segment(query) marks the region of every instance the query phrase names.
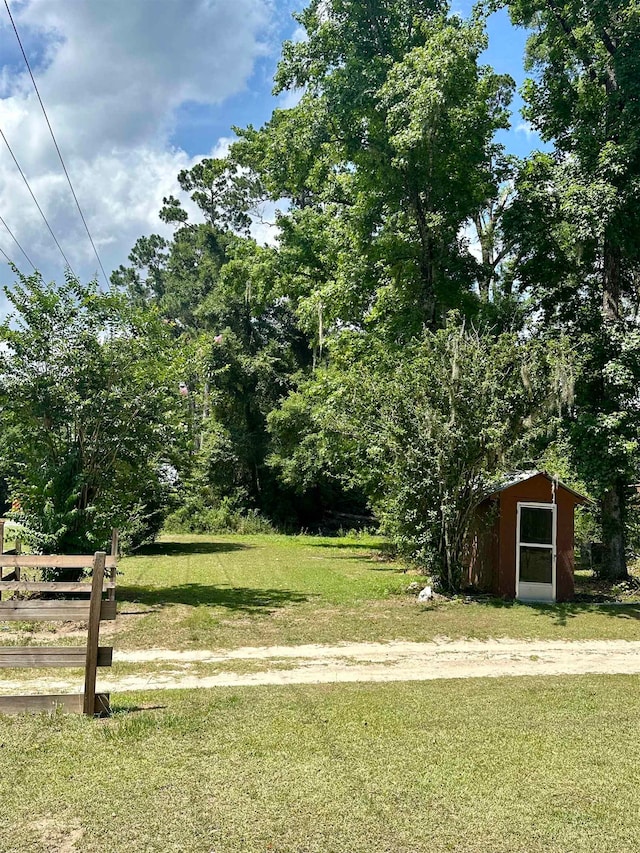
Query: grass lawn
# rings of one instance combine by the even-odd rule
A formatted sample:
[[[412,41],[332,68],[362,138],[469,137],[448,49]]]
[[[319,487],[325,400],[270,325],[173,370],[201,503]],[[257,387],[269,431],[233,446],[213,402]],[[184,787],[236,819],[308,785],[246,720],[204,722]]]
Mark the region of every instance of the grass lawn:
[[[174,648],[230,648],[242,646],[401,639],[430,640],[438,636],[487,638],[494,637],[569,639],[640,639],[640,601],[624,606],[598,606],[590,604],[528,605],[491,600],[481,602],[447,601],[423,606],[404,592],[413,577],[404,573],[399,565],[381,560],[379,540],[373,538],[329,539],[307,536],[172,536],[150,548],[148,553],[123,560],[118,592],[119,610],[117,648],[169,647]]]
[[[100,721],[68,716],[3,718],[0,739],[0,849],[5,853],[128,851],[244,853],[393,853],[582,851],[636,851],[640,829],[640,703],[637,678],[620,676],[451,681],[411,684],[231,689],[118,696],[115,717]]]
[[[552,639],[640,639],[640,600],[623,606],[579,603],[560,605],[526,605],[498,600],[444,600],[423,606],[404,590],[417,577],[403,573],[402,566],[383,560],[379,538],[324,538],[309,536],[170,536],[163,539],[142,554],[122,560],[117,593],[119,612],[117,623],[104,623],[102,632],[116,631],[110,640],[119,651],[148,648],[197,649],[351,641],[431,640],[437,637],[486,639],[493,637]],[[32,642],[83,643],[85,635],[51,625],[31,626],[18,638],[11,622],[0,626],[0,643]]]

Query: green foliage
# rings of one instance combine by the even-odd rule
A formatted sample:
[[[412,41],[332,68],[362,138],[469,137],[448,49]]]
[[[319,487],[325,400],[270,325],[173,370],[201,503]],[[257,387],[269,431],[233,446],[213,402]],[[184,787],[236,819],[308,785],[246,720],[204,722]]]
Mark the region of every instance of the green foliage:
[[[236,173],[231,186],[224,161],[206,161],[179,175],[180,185],[191,193],[206,222],[193,225],[177,211],[181,207],[176,199],[166,200],[163,216],[180,225],[170,242],[156,236],[140,239],[130,254],[131,267],[118,270],[113,281],[128,293],[134,304],[152,304],[163,315],[174,337],[174,368],[183,390],[181,422],[174,438],[175,460],[179,476],[177,500],[193,510],[199,520],[193,529],[226,529],[227,522],[214,520],[228,501],[242,518],[254,517],[256,510],[281,521],[296,512],[284,489],[264,463],[270,447],[265,418],[292,387],[292,377],[310,362],[310,350],[288,302],[273,290],[274,250],[257,246],[254,241],[227,230],[233,225],[240,229],[241,204],[237,196],[244,179]]]
[[[248,535],[275,533],[275,529],[269,520],[257,510],[246,510],[241,501],[226,496],[221,498],[214,509],[209,502],[201,502],[188,495],[181,506],[167,518],[164,528],[167,532],[186,533],[210,533],[214,534],[233,533]]]
[[[488,44],[481,11],[465,21],[440,0],[313,0],[295,16],[306,37],[284,45],[274,91],[302,91],[298,105],[275,111],[264,127],[240,129],[227,157],[204,159],[177,177],[197,209],[195,221],[175,196],[165,197],[159,219],[175,227],[173,237],[141,236],[107,294],[69,279],[59,290],[24,278],[10,297],[19,318],[2,326],[2,473],[38,548],[87,548],[116,523],[136,542],[154,533],[171,504],[173,527],[184,530],[235,530],[322,516],[323,508],[360,510],[363,493],[399,546],[452,589],[460,585],[462,552],[471,510],[494,474],[518,462],[542,460],[600,500],[600,518],[583,524],[585,538],[601,531],[608,550],[607,572],[624,575],[627,484],[637,480],[640,461],[638,287],[640,276],[640,18],[634,1],[508,0],[513,21],[530,29],[524,115],[555,149],[519,162],[496,142],[496,132],[508,127],[513,81],[479,62]],[[279,203],[275,246],[259,246],[247,234],[265,200]],[[469,253],[469,227],[477,230],[481,259]]]
[[[573,468],[595,497],[602,498],[614,488],[624,491],[629,483],[636,480],[639,460],[640,422],[638,418],[637,387],[640,380],[640,337],[630,303],[621,297],[617,317],[605,314],[604,304],[607,293],[602,271],[606,197],[603,188],[597,184],[586,193],[577,181],[575,163],[556,164],[549,155],[537,155],[524,165],[517,181],[519,196],[506,215],[506,225],[518,238],[521,254],[520,276],[522,286],[529,289],[540,314],[535,324],[530,324],[536,334],[548,340],[561,333],[570,337],[579,356],[572,405],[567,411],[563,426],[567,440],[566,447]]]
[[[561,344],[554,348],[520,342],[514,334],[484,335],[452,316],[444,329],[429,334],[400,352],[360,335],[344,334],[332,348],[331,366],[318,373],[269,418],[279,448],[272,460],[287,481],[307,486],[317,474],[339,478],[346,485],[363,487],[386,531],[405,554],[435,575],[445,589],[458,589],[461,582],[463,552],[474,509],[495,476],[521,460],[536,429],[548,430],[550,400],[559,397],[565,380],[561,369],[567,359]]]
[[[270,417],[274,430],[295,431],[297,415],[307,418],[310,389],[321,387],[323,370],[306,383],[312,347],[314,367],[337,355],[332,342],[346,328],[363,330],[379,353],[384,339],[411,360],[422,329],[439,327],[448,308],[476,312],[475,286],[488,275],[467,250],[463,230],[480,209],[498,199],[506,171],[494,133],[506,125],[513,82],[478,63],[487,40],[481,23],[448,16],[445,5],[417,0],[378,0],[372,4],[336,0],[312,3],[296,17],[308,38],[284,45],[275,90],[304,89],[298,106],[276,111],[263,129],[235,129],[239,138],[226,159],[208,159],[179,175],[180,185],[196,204],[205,222],[192,225],[177,198],[167,197],[160,217],[178,228],[171,242],[155,237],[141,239],[131,254],[132,268],[119,270],[115,279],[136,299],[154,302],[173,327],[182,351],[182,379],[188,391],[181,426],[180,499],[185,505],[174,519],[207,530],[227,507],[260,510],[279,521],[315,501],[316,517],[326,501],[356,500],[367,478],[342,478],[318,465],[304,449],[309,436],[299,436],[304,446],[287,459],[276,450],[281,476],[264,464],[274,447],[265,425]],[[282,202],[277,248],[260,248],[237,232],[246,233],[249,215],[265,198]],[[278,408],[301,380],[302,394],[290,396],[281,416]],[[334,432],[326,425],[325,435],[314,439],[330,446]],[[330,365],[329,374],[339,385],[343,371]],[[380,501],[383,484],[374,487]]]
[[[84,286],[69,274],[63,286],[46,285],[37,273],[28,278],[20,275],[17,285],[4,291],[14,311],[0,327],[0,387],[2,434],[2,473],[8,483],[15,510],[12,516],[28,529],[31,546],[46,552],[89,552],[106,546],[112,527],[120,528],[125,546],[148,540],[162,526],[168,489],[166,449],[171,431],[171,379],[166,357],[167,331],[154,314],[133,309],[115,291],[100,292],[95,282]]]
[[[501,152],[493,138],[497,129],[507,126],[512,81],[477,63],[487,43],[481,24],[447,16],[445,4],[392,0],[364,4],[350,0],[312,3],[296,17],[308,37],[295,43],[285,43],[276,78],[276,91],[304,88],[301,102],[293,109],[276,111],[263,129],[237,130],[241,140],[232,146],[231,159],[256,174],[259,185],[275,200],[287,199],[290,208],[279,217],[280,288],[295,300],[304,330],[314,335],[318,354],[322,352],[324,336],[345,323],[374,327],[394,340],[408,340],[425,326],[437,327],[447,309],[474,306],[473,288],[482,272],[459,235],[466,224],[499,191],[492,161]]]
[[[250,212],[257,188],[252,177],[225,158],[205,158],[190,169],[181,171],[178,176],[178,181],[183,191],[191,193],[191,199],[204,215],[207,223],[223,233],[233,231],[248,234],[251,223]],[[166,200],[159,217],[165,221],[185,222],[187,217],[177,201],[171,197]]]
[[[177,177],[203,219],[194,225],[176,197],[166,198],[160,218],[177,226],[173,239],[142,238],[114,279],[138,305],[152,303],[166,320],[178,345],[177,371],[187,390],[174,440],[183,521],[207,530],[229,511],[258,510],[280,520],[288,513],[294,488],[320,505],[334,487],[363,490],[396,540],[455,588],[469,511],[492,473],[521,459],[538,460],[554,439],[568,450],[561,466],[601,500],[603,537],[611,544],[612,571],[619,571],[627,482],[637,479],[639,440],[636,392],[640,371],[635,317],[640,259],[640,148],[638,140],[639,18],[634,4],[510,1],[512,20],[533,29],[526,52],[534,77],[524,84],[525,116],[556,149],[518,163],[495,142],[496,131],[507,126],[513,81],[478,62],[487,44],[481,13],[464,22],[443,3],[423,0],[314,0],[296,16],[306,38],[285,44],[274,82],[276,91],[303,90],[297,106],[276,111],[263,128],[236,129],[238,139],[225,159],[208,158]],[[252,216],[265,198],[281,203],[277,247],[259,247],[245,236]],[[493,330],[483,335],[450,321],[438,338],[450,308]],[[482,261],[472,258],[465,233],[472,222],[478,232]],[[532,423],[553,396],[555,409],[541,423]]]
[[[536,306],[542,309],[540,332],[548,338],[560,332],[570,335],[583,365],[576,382],[575,404],[566,426],[576,469],[600,502],[601,524],[606,553],[603,571],[613,577],[626,577],[625,529],[628,482],[636,481],[639,465],[637,383],[640,376],[640,354],[637,341],[638,277],[640,273],[640,98],[640,16],[636,2],[545,2],[541,0],[510,0],[508,5],[513,21],[532,30],[526,47],[529,67],[534,74],[524,85],[525,116],[555,148],[553,154],[532,156],[522,167],[516,182],[518,198],[506,216],[505,228],[515,239],[521,260],[521,285],[529,288]]]

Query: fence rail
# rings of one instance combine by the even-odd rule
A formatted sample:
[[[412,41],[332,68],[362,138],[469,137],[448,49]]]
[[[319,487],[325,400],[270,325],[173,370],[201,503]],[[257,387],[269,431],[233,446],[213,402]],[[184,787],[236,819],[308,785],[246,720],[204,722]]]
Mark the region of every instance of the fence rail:
[[[87,622],[87,641],[85,647],[13,646],[0,646],[0,668],[56,667],[85,668],[84,689],[80,694],[0,696],[0,714],[49,711],[59,708],[67,712],[91,715],[109,713],[110,695],[96,693],[97,668],[112,666],[113,647],[99,646],[100,623],[117,617],[115,596],[118,538],[115,530],[112,539],[112,553],[97,552],[93,555],[21,555],[19,546],[13,554],[2,553],[4,531],[0,528],[0,621],[17,621],[38,622],[61,621]],[[90,582],[25,581],[21,579],[21,570],[27,568],[36,569],[51,568],[74,569],[89,567],[93,568]],[[2,600],[3,592],[39,593],[89,596],[79,600],[39,598]],[[13,568],[12,573],[3,576],[3,568]]]

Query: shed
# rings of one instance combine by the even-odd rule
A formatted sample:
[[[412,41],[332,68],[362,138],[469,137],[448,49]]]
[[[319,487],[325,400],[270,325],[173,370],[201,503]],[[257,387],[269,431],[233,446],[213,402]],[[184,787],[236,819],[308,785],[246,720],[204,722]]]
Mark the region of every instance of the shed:
[[[563,484],[545,471],[519,471],[508,476],[477,506],[468,549],[469,582],[475,587],[499,596],[527,601],[568,601],[574,596],[574,510],[576,505],[585,503],[588,499]]]

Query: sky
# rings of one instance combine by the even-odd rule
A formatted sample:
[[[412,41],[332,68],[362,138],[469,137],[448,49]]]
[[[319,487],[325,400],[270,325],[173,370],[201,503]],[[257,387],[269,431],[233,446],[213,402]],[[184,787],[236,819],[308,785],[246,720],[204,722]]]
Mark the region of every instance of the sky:
[[[270,91],[282,41],[295,36],[299,25],[290,16],[305,0],[10,0],[11,9],[65,162],[107,275],[124,262],[139,235],[171,232],[157,217],[164,195],[179,195],[176,174],[205,157],[222,153],[232,137],[232,126],[263,125],[275,107],[287,105],[286,95],[275,98]],[[69,189],[4,6],[0,2],[0,125],[74,272],[84,280],[95,276],[99,267]],[[0,140],[0,214],[28,255],[47,280],[61,280],[65,264],[4,143]],[[489,23],[490,46],[483,60],[522,84],[525,34],[511,26],[505,11],[494,14]],[[520,99],[515,97],[512,129],[499,137],[512,153],[523,155],[542,144],[518,113]],[[24,273],[32,270],[4,226],[0,223],[0,246]],[[0,285],[11,285],[15,277],[5,262],[0,262]],[[472,7],[469,0],[453,0],[453,11],[466,16]],[[256,225],[255,238],[264,241],[273,229]]]

